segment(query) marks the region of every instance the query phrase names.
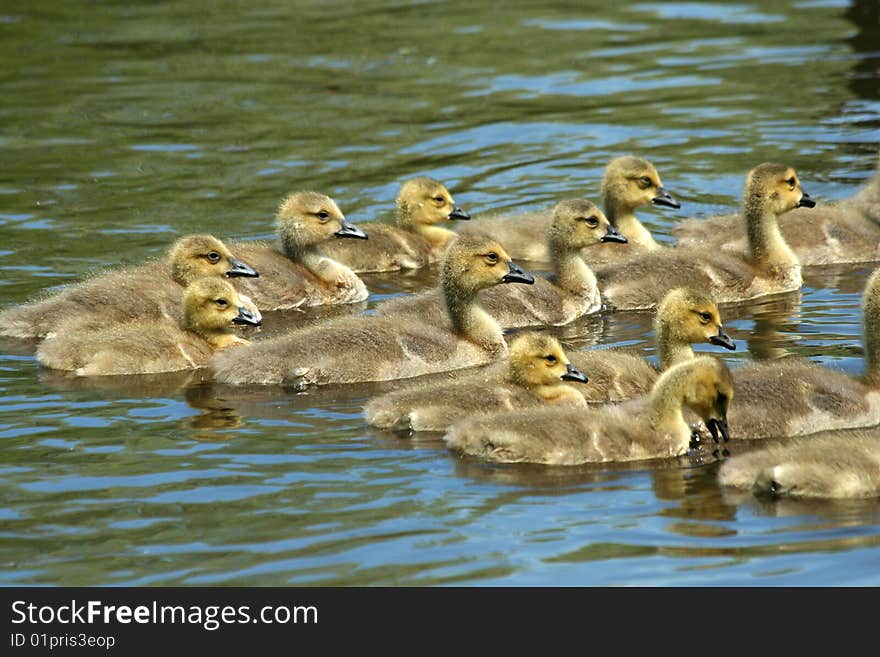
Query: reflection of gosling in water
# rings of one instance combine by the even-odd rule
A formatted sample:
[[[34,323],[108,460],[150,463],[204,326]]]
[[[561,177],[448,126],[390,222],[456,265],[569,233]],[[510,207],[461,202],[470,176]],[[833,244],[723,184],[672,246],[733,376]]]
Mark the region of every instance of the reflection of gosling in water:
[[[734,350],[736,345],[724,330],[718,308],[712,299],[706,295],[690,288],[677,288],[670,291],[659,304],[654,323],[655,334],[661,371],[695,357],[692,345],[707,343]],[[640,356],[613,349],[607,350],[574,351],[570,356],[574,365],[590,375],[590,385],[578,388],[583,396],[590,402],[620,401],[648,394],[660,373],[649,362]]]
[[[728,435],[726,415],[734,392],[728,368],[721,361],[705,355],[671,367],[660,376],[652,389],[647,405],[638,401],[588,410],[564,408],[541,408],[476,416],[454,423],[444,437],[448,445],[459,452],[498,462],[527,462],[557,465],[573,465],[590,462],[627,461],[678,456],[687,453],[693,432],[682,414],[685,408],[692,410],[705,422],[716,438],[719,433],[726,439]]]
[[[481,290],[503,283],[531,283],[534,279],[512,262],[500,244],[485,236],[469,235],[456,238],[445,253],[440,275],[440,284],[445,302],[445,313],[422,322],[414,318],[388,318],[375,316],[349,317],[296,330],[282,336],[253,343],[241,349],[219,354],[212,363],[216,381],[231,384],[289,384],[300,386],[311,384],[348,383],[401,379],[488,363],[506,354],[507,348],[501,329],[479,304],[478,294]]]
[[[838,263],[865,262],[880,260],[880,171],[857,194],[836,204],[824,204],[813,211],[797,208],[779,218],[780,233],[803,265],[816,265]],[[743,230],[742,218],[736,214],[705,219],[693,219],[683,222],[672,231],[680,246],[710,247],[740,253],[747,250],[747,240]]]
[[[730,416],[731,424],[736,427],[736,438],[790,437],[823,431],[870,426],[880,423],[880,268],[869,279],[862,297],[863,335],[865,354],[865,374],[861,377],[852,377],[842,372],[802,359],[784,359],[780,361],[749,363],[735,370],[734,377],[738,401]]]
[[[880,495],[880,435],[830,434],[788,441],[784,444],[776,444],[751,452],[735,456],[724,462],[719,470],[718,479],[721,485],[753,490],[757,494],[798,497],[843,498],[874,497]]]
[[[629,242],[624,246],[612,244],[591,247],[587,255],[589,263],[596,265],[622,261],[636,254],[661,248],[649,231],[636,217],[635,212],[638,208],[653,204],[661,207],[680,208],[679,204],[664,188],[656,168],[649,161],[633,156],[623,156],[611,160],[605,169],[601,184],[601,195],[604,212],[610,222]],[[552,212],[544,210],[511,216],[507,215],[481,218],[478,225],[473,228],[487,233],[503,242],[513,258],[547,261],[551,254],[547,246],[541,238],[552,222]],[[463,227],[463,231],[470,231],[471,227]]]
[[[796,173],[792,168],[781,164],[765,163],[752,169],[747,176],[744,197],[744,210],[749,246],[748,253],[745,257],[711,248],[665,249],[645,254],[619,265],[610,265],[596,270],[603,296],[617,309],[650,309],[670,288],[686,285],[711,293],[719,303],[736,302],[766,295],[799,289],[802,285],[801,267],[797,258],[780,234],[777,221],[779,215],[799,206],[812,207],[816,204],[802,189]]]
[[[517,335],[510,343],[508,357],[503,367],[470,375],[446,384],[422,384],[383,395],[370,401],[363,411],[368,424],[382,428],[415,431],[443,431],[455,420],[474,413],[496,410],[510,410],[546,404],[555,404],[585,407],[586,402],[577,389],[564,382],[571,381],[586,383],[588,377],[571,365],[558,341],[553,337],[535,331]]]
[[[210,235],[191,235],[179,239],[173,244],[164,260],[151,261],[139,266],[115,269],[68,287],[39,301],[9,308],[0,313],[0,335],[19,338],[38,338],[53,334],[59,326],[75,320],[89,326],[118,324],[135,320],[150,321],[177,315],[184,286],[199,278],[207,276],[226,277],[257,277],[257,272],[247,264],[237,259],[221,241]],[[255,313],[257,308],[245,300],[245,304]]]
[[[601,299],[595,276],[581,256],[582,247],[612,242],[620,244],[626,241],[609,223],[602,212],[591,202],[581,199],[571,199],[560,202],[554,210],[554,219],[547,233],[554,273],[550,279],[537,278],[531,286],[500,286],[486,291],[481,298],[483,306],[503,328],[545,325],[564,325],[586,314],[597,312],[601,307]],[[388,301],[377,308],[377,314],[385,316],[413,316],[425,319],[440,312],[441,300],[437,290]]]
[[[235,290],[227,281],[215,278],[202,278],[191,283],[184,292],[181,318],[178,324],[169,320],[139,321],[87,332],[65,332],[62,326],[58,336],[45,340],[38,349],[37,358],[40,363],[49,368],[72,371],[81,376],[148,374],[200,368],[205,365],[215,351],[248,342],[233,333],[236,324],[255,325],[260,324],[247,309],[243,307]]]
[[[367,298],[368,292],[360,278],[348,267],[323,254],[320,247],[328,241],[345,238],[355,238],[358,243],[367,238],[365,233],[347,221],[335,202],[325,195],[313,192],[297,192],[286,197],[277,211],[276,222],[277,244],[250,241],[234,243],[234,250],[260,271],[261,278],[236,283],[237,289],[249,295],[260,310],[277,310],[311,306],[359,302]]]
[[[396,204],[396,225],[377,222],[358,223],[369,236],[368,242],[356,242],[345,240],[334,240],[325,243],[322,248],[325,255],[348,266],[355,272],[378,272],[420,268],[439,260],[443,252],[456,233],[439,225],[452,220],[467,220],[471,217],[461,208],[456,206],[450,193],[442,183],[428,177],[420,177],[405,181],[398,194]]]

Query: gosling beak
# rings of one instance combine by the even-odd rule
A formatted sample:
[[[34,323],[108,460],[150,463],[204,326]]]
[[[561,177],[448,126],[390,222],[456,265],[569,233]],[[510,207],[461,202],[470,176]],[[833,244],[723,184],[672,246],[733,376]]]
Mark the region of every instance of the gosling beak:
[[[723,329],[723,327],[719,327],[718,334],[713,336],[710,336],[708,340],[712,344],[721,346],[729,350],[737,350],[734,342],[730,337]]]
[[[502,278],[501,283],[516,283],[533,284],[534,280],[533,276],[524,270],[512,261],[507,261],[508,271]]]
[[[251,326],[259,326],[261,323],[261,319],[256,317],[251,311],[244,307],[239,307],[237,316],[233,318],[232,323]]]
[[[719,432],[721,435],[724,442],[729,442],[729,430],[727,420],[726,418],[720,420],[713,418],[706,422],[706,425],[710,432],[715,443],[719,443]]]
[[[232,268],[226,272],[226,277],[259,277],[259,273],[255,270],[245,263],[235,258],[229,258],[229,262]]]
[[[448,216],[448,220],[470,220],[471,216],[464,210],[461,207],[455,206]]]
[[[802,196],[798,203],[798,207],[812,208],[816,206],[816,201],[805,192],[802,192]]]
[[[588,383],[588,377],[582,372],[570,364],[567,364],[566,371],[561,377],[562,380],[573,381],[584,383]]]
[[[367,234],[359,228],[343,219],[341,223],[341,228],[333,234],[340,238],[349,238],[368,239]]]
[[[616,230],[613,226],[609,225],[606,234],[600,238],[600,242],[624,243],[628,242],[627,238]]]
[[[679,209],[680,205],[671,194],[662,187],[657,190],[657,195],[652,199],[652,203],[655,205],[677,209]]]

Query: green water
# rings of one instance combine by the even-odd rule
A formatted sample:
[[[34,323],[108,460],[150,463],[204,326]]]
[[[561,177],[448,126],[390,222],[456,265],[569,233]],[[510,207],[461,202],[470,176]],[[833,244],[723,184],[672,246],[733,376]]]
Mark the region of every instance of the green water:
[[[644,211],[645,222],[662,238],[675,220],[735,210],[746,170],[761,161],[780,160],[795,165],[807,191],[822,202],[848,197],[873,173],[880,141],[880,18],[876,2],[676,3],[598,2],[484,5],[464,2],[383,3],[263,2],[258,7],[229,2],[32,2],[5,0],[0,15],[0,306],[21,302],[47,288],[75,281],[96,269],[156,257],[180,234],[210,231],[223,238],[269,236],[276,204],[289,191],[312,188],[333,196],[351,221],[389,218],[401,179],[426,174],[444,181],[476,220],[487,211],[545,206],[570,194],[596,197],[602,169],[610,157],[634,151],[652,160],[683,209]],[[715,483],[717,463],[673,463],[663,467],[542,468],[488,465],[455,457],[435,438],[403,439],[365,427],[359,409],[370,396],[395,384],[293,392],[218,389],[184,375],[120,381],[79,381],[40,369],[26,343],[1,342],[0,355],[0,584],[558,584],[563,585],[880,584],[880,502],[821,504],[766,503],[726,495]],[[870,266],[809,271],[803,293],[724,311],[739,351],[719,355],[734,363],[748,357],[805,356],[855,373],[861,364],[859,296]],[[653,358],[649,317],[623,313],[584,320],[560,331],[574,348],[618,344],[638,346]],[[365,276],[371,301],[335,312],[363,312],[379,299],[433,285],[435,272]],[[267,317],[265,336],[322,312]]]

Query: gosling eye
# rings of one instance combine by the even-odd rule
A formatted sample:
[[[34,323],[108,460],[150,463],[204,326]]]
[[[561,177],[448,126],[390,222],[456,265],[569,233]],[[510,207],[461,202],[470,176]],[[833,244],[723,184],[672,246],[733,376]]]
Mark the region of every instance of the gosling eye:
[[[557,357],[551,354],[544,357],[544,358],[547,362],[551,364],[555,364],[557,361]]]
[[[793,176],[791,177],[785,181],[789,186],[791,190],[793,190],[796,184],[796,178]]]
[[[646,189],[652,186],[653,184],[652,180],[647,176],[644,176],[639,179],[639,183],[642,188]]]
[[[710,314],[706,312],[700,312],[699,314],[700,318],[704,323],[708,323],[712,318]]]
[[[220,298],[215,300],[215,304],[220,308],[224,308],[228,307],[229,304],[227,300],[222,298]]]
[[[599,222],[597,217],[595,216],[590,216],[585,219],[586,222],[588,226],[593,227],[597,227]]]
[[[485,255],[486,261],[491,265],[497,264],[499,260],[498,254],[494,252],[491,252]]]
[[[445,198],[441,196],[437,196],[433,198],[434,201],[440,205],[446,204],[445,203]]]
[[[221,257],[219,253],[215,251],[212,251],[207,254],[207,258],[208,258],[210,262],[215,263],[219,261]]]
[[[326,222],[329,218],[329,213],[323,210],[319,211],[314,214],[320,219],[322,223]]]

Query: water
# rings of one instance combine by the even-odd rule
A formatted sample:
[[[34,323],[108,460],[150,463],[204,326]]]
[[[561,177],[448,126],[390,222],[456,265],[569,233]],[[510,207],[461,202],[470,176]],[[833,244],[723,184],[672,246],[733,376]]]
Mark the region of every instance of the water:
[[[651,159],[682,206],[681,212],[645,210],[644,220],[663,239],[674,221],[736,209],[746,169],[764,160],[794,164],[810,194],[824,201],[848,197],[873,173],[880,139],[880,23],[875,2],[680,3],[588,2],[500,10],[465,2],[383,3],[265,2],[257,9],[231,2],[139,4],[60,2],[44,5],[9,0],[0,14],[0,305],[14,304],[103,267],[153,258],[182,233],[210,231],[222,237],[268,237],[277,201],[294,188],[330,193],[352,221],[389,217],[398,185],[406,176],[430,175],[444,181],[470,213],[546,205],[568,195],[596,196],[601,169],[612,156],[634,151]],[[408,440],[367,428],[359,415],[365,399],[395,384],[310,391],[219,389],[187,375],[116,381],[78,381],[40,369],[28,344],[0,343],[0,584],[312,585],[487,584],[611,585],[880,584],[880,502],[764,503],[718,490],[714,463],[551,468],[488,465],[454,457],[435,436]],[[803,356],[855,373],[860,369],[859,295],[870,266],[811,270],[803,292],[723,311],[739,350],[723,358]],[[586,319],[560,331],[574,348],[620,344],[639,346],[653,358],[649,317],[624,313]],[[373,295],[368,303],[327,313],[367,312],[377,300],[432,285],[435,272],[365,276]],[[269,316],[264,334],[321,313]]]

